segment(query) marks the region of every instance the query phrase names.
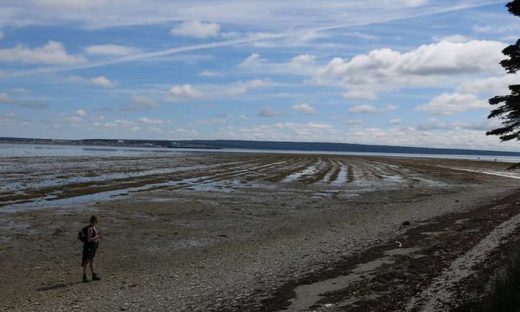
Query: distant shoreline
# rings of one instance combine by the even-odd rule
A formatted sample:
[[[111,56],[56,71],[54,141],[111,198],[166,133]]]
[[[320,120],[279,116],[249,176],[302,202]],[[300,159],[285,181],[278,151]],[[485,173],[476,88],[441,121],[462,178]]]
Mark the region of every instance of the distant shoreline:
[[[255,141],[239,140],[140,140],[118,139],[95,139],[73,140],[61,140],[30,138],[22,138],[0,137],[0,144],[30,144],[53,145],[110,147],[131,148],[178,149],[223,150],[233,150],[278,151],[282,152],[286,151],[319,153],[321,152],[328,153],[332,152],[337,153],[354,153],[387,154],[416,154],[449,155],[488,156],[501,156],[520,157],[520,152],[488,150],[441,148],[420,147],[404,146],[376,145],[342,143],[310,142]]]
[[[131,145],[111,145],[44,143],[10,143],[0,142],[0,158],[9,157],[43,157],[48,156],[52,157],[69,156],[98,156],[102,157],[117,156],[135,156],[138,154],[173,153],[220,153],[243,154],[275,154],[329,156],[334,155],[338,156],[371,157],[406,158],[410,158],[453,159],[510,163],[520,163],[520,156],[502,155],[431,153],[384,152],[378,151],[359,152],[353,151],[300,150],[266,149],[234,148],[200,148],[178,147],[173,148],[159,147],[147,147]]]

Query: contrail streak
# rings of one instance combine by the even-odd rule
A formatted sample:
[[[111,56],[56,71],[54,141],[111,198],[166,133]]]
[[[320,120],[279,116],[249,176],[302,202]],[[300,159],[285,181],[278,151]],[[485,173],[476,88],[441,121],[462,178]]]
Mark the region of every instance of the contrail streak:
[[[365,26],[415,18],[431,16],[497,4],[504,3],[504,1],[487,1],[489,2],[456,5],[451,7],[428,11],[424,13],[385,19],[362,22],[336,24],[326,26],[310,28],[297,31],[289,31],[278,33],[256,35],[238,39],[199,44],[180,47],[176,47],[155,51],[140,53],[115,59],[74,66],[61,67],[43,68],[32,70],[0,74],[0,77],[15,77],[46,73],[62,72],[101,67],[166,56],[187,52],[225,47],[270,40],[297,37],[303,34],[311,32],[323,32],[354,27]]]

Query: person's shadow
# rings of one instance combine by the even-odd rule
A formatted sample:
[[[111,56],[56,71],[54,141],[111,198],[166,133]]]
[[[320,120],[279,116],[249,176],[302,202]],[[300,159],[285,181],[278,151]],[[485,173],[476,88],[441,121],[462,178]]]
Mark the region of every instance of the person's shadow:
[[[46,291],[58,289],[69,287],[78,284],[82,284],[81,280],[77,282],[63,283],[61,283],[37,288],[36,290],[39,291]]]

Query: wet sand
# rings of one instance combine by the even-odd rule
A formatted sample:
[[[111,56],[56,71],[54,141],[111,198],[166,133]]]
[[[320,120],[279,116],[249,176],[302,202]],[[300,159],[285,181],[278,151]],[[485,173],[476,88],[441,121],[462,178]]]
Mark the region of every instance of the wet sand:
[[[518,175],[504,172],[508,164],[480,161],[315,155],[195,153],[132,157],[33,157],[0,159],[0,310],[27,311],[116,311],[275,311],[279,310],[402,311],[445,311],[482,296],[491,276],[501,266],[499,254],[516,242],[520,196]],[[80,284],[81,244],[75,236],[90,214],[100,215],[100,228],[107,236],[101,243],[97,259],[102,281]]]

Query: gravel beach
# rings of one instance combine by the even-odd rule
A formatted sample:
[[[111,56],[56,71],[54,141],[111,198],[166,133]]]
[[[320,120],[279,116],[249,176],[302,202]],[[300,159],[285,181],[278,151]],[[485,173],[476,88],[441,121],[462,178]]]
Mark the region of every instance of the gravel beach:
[[[483,161],[360,156],[212,153],[177,154],[130,157],[13,157],[0,159],[2,189],[0,193],[0,311],[276,311],[280,310],[299,311],[447,311],[483,296],[494,273],[503,264],[496,260],[506,245],[516,244],[520,222],[520,175],[505,171],[509,164]],[[81,283],[81,245],[76,235],[92,213],[100,217],[99,229],[105,234],[96,259],[102,281]]]

